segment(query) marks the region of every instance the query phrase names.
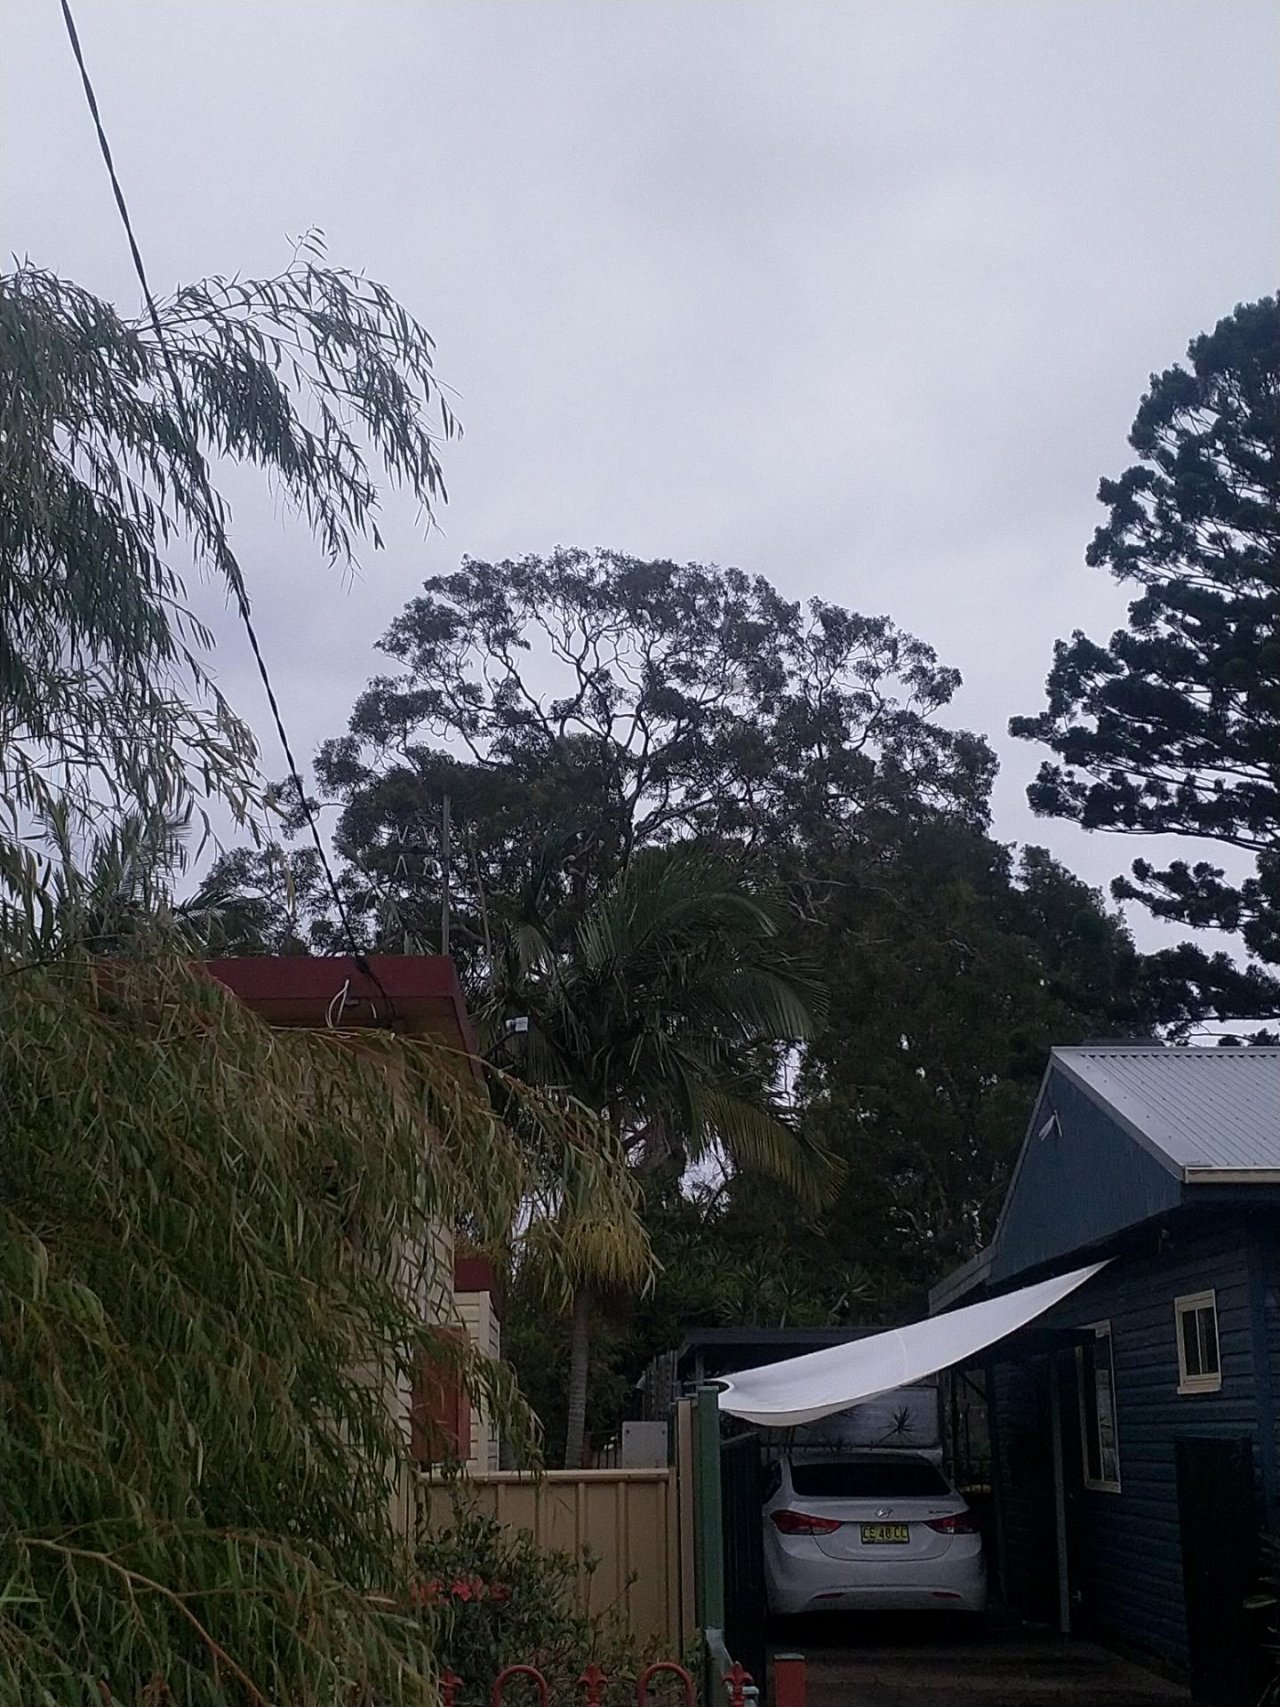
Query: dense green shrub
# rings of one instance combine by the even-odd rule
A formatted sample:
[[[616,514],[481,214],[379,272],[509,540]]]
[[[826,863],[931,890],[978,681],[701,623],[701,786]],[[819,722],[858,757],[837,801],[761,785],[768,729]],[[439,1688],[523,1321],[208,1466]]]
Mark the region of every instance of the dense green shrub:
[[[636,1674],[657,1654],[645,1651],[630,1635],[617,1606],[594,1604],[589,1592],[583,1607],[578,1596],[579,1573],[586,1569],[589,1585],[599,1563],[585,1548],[581,1555],[540,1548],[529,1531],[511,1529],[467,1507],[460,1497],[447,1528],[422,1534],[418,1542],[412,1598],[428,1628],[431,1648],[441,1666],[450,1668],[461,1680],[457,1698],[459,1707],[487,1707],[494,1677],[509,1664],[532,1664],[546,1676],[553,1702],[582,1699],[577,1679],[593,1660],[611,1679],[607,1700],[620,1705],[633,1699]],[[510,1700],[523,1704],[530,1686],[513,1683]]]
[[[178,959],[95,964],[69,957],[0,977],[0,1707],[84,1707],[103,1683],[118,1701],[136,1702],[155,1678],[185,1707],[433,1707],[435,1655],[404,1603],[412,1550],[391,1520],[390,1475],[406,1445],[374,1374],[406,1381],[421,1359],[443,1354],[415,1300],[435,1282],[433,1229],[459,1222],[497,1242],[527,1207],[553,1198],[560,1212],[542,1237],[544,1263],[575,1233],[567,1211],[582,1203],[628,1229],[630,1184],[586,1129],[507,1096],[521,1130],[505,1123],[444,1051],[387,1031],[272,1032],[222,987]],[[460,1370],[472,1393],[518,1434],[522,1418],[503,1366],[463,1351]]]

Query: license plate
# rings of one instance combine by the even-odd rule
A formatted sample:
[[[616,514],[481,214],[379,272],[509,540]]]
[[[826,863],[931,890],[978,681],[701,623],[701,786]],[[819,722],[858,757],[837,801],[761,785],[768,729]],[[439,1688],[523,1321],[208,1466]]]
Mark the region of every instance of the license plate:
[[[909,1524],[875,1523],[864,1523],[860,1527],[862,1544],[909,1544]]]

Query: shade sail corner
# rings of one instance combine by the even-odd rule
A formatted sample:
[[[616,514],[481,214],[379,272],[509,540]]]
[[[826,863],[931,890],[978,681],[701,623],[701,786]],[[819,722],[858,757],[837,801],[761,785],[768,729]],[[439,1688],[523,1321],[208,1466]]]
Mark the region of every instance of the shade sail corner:
[[[1042,1315],[1094,1277],[1109,1258],[1050,1278],[1003,1295],[862,1339],[726,1376],[720,1398],[720,1410],[758,1426],[787,1428],[818,1421],[945,1370],[1000,1342]]]

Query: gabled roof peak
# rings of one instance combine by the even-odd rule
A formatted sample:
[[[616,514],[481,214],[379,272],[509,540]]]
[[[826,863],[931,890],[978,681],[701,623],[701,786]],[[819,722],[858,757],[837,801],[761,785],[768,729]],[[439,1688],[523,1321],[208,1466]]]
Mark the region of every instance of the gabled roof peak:
[[[1053,1050],[1053,1065],[1115,1117],[1187,1183],[1213,1183],[1228,1175],[1247,1181],[1280,1173],[1280,1046],[1151,1048],[1131,1045],[1081,1046]]]

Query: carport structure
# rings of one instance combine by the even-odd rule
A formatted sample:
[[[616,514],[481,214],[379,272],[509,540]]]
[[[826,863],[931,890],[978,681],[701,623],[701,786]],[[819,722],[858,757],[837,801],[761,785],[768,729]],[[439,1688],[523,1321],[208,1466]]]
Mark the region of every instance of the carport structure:
[[[747,1371],[724,1383],[719,1408],[759,1426],[789,1426],[853,1405],[891,1383],[970,1363],[984,1370],[1002,1599],[1029,1624],[1051,1623],[1142,1654],[1188,1678],[1198,1707],[1250,1707],[1277,1673],[1257,1609],[1259,1536],[1280,1526],[1280,1047],[1228,1049],[1103,1043],[1053,1050],[991,1245],[934,1289],[932,1320],[783,1365]],[[743,1512],[744,1534],[758,1530],[755,1512]],[[739,1515],[726,1504],[730,1533]]]
[[[762,1681],[766,1666],[764,1583],[760,1508],[761,1448],[758,1428],[788,1429],[820,1421],[971,1360],[991,1346],[1021,1332],[1098,1273],[1105,1264],[1097,1263],[913,1324],[741,1372],[699,1388],[696,1405],[700,1621],[713,1645],[723,1637],[729,1654]],[[1060,1609],[1063,1632],[1068,1626],[1065,1517],[1060,1508]],[[1054,1429],[1059,1490],[1063,1488],[1061,1430]],[[755,1427],[727,1433],[720,1425],[723,1416]]]

